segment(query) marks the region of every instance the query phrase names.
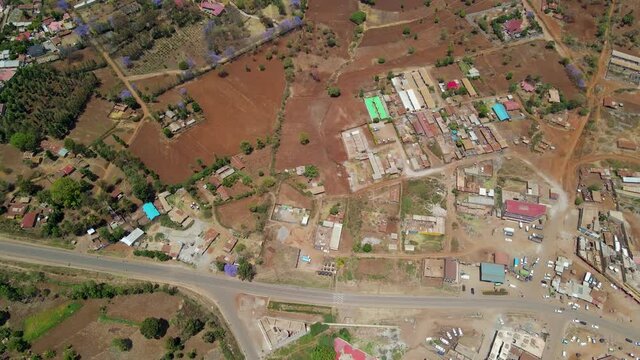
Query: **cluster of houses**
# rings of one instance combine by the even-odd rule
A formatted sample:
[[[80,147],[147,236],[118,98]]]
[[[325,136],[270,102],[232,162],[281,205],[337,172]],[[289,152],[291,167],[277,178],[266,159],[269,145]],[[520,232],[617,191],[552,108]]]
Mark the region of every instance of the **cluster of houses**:
[[[191,118],[186,120],[179,119],[177,113],[169,109],[165,113],[161,114],[161,119],[163,122],[168,124],[166,128],[173,134],[178,133],[192,126],[197,122],[195,118]]]
[[[638,249],[631,247],[630,226],[623,212],[611,208],[610,204],[621,204],[626,199],[634,200],[640,198],[640,172],[628,169],[620,169],[614,170],[604,167],[593,167],[581,169],[578,188],[583,198],[586,202],[581,206],[578,227],[579,233],[577,255],[613,283],[636,299],[640,300],[640,257],[635,253]],[[587,182],[592,182],[599,177],[602,185],[595,185],[586,186]],[[608,198],[614,201],[605,203]]]
[[[79,37],[72,30],[76,27],[76,23],[68,12],[63,13],[60,18],[47,17],[42,20],[40,27],[33,28],[33,19],[41,13],[42,1],[37,0],[32,2],[15,6],[7,6],[6,13],[8,11],[7,24],[14,26],[16,31],[12,34],[11,41],[16,42],[23,42],[29,45],[24,53],[19,54],[6,50],[0,51],[0,84],[11,79],[19,67],[32,62],[43,63],[57,60],[60,56],[60,48],[65,45],[72,46],[78,43]]]

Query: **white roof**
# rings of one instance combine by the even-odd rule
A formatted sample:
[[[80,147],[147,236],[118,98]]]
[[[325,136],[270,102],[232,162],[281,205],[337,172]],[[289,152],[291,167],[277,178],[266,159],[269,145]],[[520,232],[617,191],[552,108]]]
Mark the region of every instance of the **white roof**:
[[[640,58],[637,57],[632,55],[628,54],[615,50],[613,50],[612,53],[613,56],[624,59],[628,61],[637,62],[635,63],[640,63]]]
[[[640,177],[622,177],[622,181],[625,183],[640,183]]]
[[[332,250],[338,250],[341,237],[342,228],[342,224],[338,223],[335,223],[333,228],[332,231],[330,243],[329,248]]]
[[[20,63],[20,61],[18,60],[1,60],[0,63],[0,68],[15,68],[19,67]]]
[[[403,104],[404,108],[408,110],[409,111],[414,111],[415,109],[406,91],[402,91],[398,92],[398,94],[400,97],[401,101]]]
[[[421,105],[413,89],[409,89],[408,91],[407,89],[407,94],[413,106],[416,110],[421,108]]]
[[[128,245],[129,246],[131,246],[139,239],[144,235],[144,231],[139,228],[136,228],[128,235],[122,238],[120,241]]]

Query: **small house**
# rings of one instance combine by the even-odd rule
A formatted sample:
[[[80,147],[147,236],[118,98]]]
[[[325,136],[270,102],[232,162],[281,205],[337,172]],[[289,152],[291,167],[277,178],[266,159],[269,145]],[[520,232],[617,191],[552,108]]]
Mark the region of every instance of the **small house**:
[[[39,213],[36,211],[29,211],[23,218],[21,224],[21,228],[24,229],[30,229],[34,227],[35,227],[36,223]]]
[[[60,171],[60,175],[63,177],[68,176],[74,172],[75,171],[75,167],[74,166],[69,164],[70,165],[67,165],[63,168]]]
[[[217,16],[219,16],[224,12],[225,8],[224,4],[211,0],[203,0],[200,4],[200,10],[210,15]]]
[[[225,244],[222,250],[228,253],[231,253],[233,249],[234,249],[238,241],[236,238],[230,238]]]
[[[526,92],[531,92],[535,91],[535,85],[528,82],[529,81],[523,80],[520,84],[521,88]]]
[[[9,219],[15,219],[20,217],[24,215],[27,209],[28,204],[12,203],[8,206],[8,208],[6,213],[6,217]]]
[[[549,102],[552,103],[560,103],[560,98],[559,91],[556,89],[549,89]]]
[[[517,35],[521,32],[523,21],[522,19],[513,19],[506,21],[504,25],[504,29],[508,34],[512,36]]]
[[[136,228],[129,234],[121,239],[120,242],[122,242],[129,246],[133,246],[135,242],[136,242],[141,239],[144,235],[144,231],[139,228]]]

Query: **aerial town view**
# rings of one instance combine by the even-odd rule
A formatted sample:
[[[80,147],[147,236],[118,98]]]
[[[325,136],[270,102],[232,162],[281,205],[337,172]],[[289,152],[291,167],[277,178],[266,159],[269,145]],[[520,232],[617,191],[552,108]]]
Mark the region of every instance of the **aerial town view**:
[[[469,360],[640,360],[640,0],[0,0],[0,359],[76,359]]]

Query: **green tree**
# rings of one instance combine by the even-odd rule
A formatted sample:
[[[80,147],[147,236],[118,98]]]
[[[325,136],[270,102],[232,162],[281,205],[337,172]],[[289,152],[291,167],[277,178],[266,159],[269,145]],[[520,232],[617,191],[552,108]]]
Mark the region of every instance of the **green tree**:
[[[309,166],[305,166],[305,170],[303,174],[306,177],[311,178],[315,178],[319,176],[319,170],[316,166],[312,165],[307,165]]]
[[[184,333],[185,337],[190,337],[196,335],[201,332],[204,328],[205,323],[199,319],[195,318],[194,318],[187,320],[187,321],[183,330],[183,335]]]
[[[132,344],[133,346],[131,339],[127,338],[114,338],[112,341],[112,346],[118,350],[123,352],[130,351],[132,348]]]
[[[165,344],[165,349],[170,352],[174,352],[182,349],[182,342],[180,338],[181,337],[170,337],[166,339]]]
[[[357,11],[353,13],[352,13],[350,17],[350,21],[351,21],[357,25],[359,25],[365,22],[366,20],[366,13],[362,11]]]
[[[248,155],[252,153],[254,149],[253,148],[253,147],[250,142],[244,141],[240,143],[240,150],[246,155]]]
[[[203,334],[203,340],[208,343],[213,343],[216,339],[215,332],[211,331],[208,331]]]
[[[36,137],[33,133],[27,132],[28,133],[20,132],[16,132],[11,136],[10,140],[10,144],[22,151],[33,151],[37,149],[38,145]]]
[[[178,66],[180,70],[187,70],[189,69],[189,65],[186,61],[182,60],[184,61],[179,62]]]
[[[82,187],[78,182],[68,177],[63,177],[54,181],[50,188],[51,199],[54,204],[67,208],[76,208],[80,206],[82,201]]]
[[[328,91],[328,95],[331,97],[339,97],[341,94],[341,92],[339,88],[337,87],[329,87],[327,91]]]
[[[203,112],[201,107],[198,103],[194,101],[191,105],[193,111],[197,113]]]
[[[148,339],[157,339],[161,338],[165,335],[167,330],[169,326],[168,322],[164,319],[152,317],[147,317],[140,325],[140,331],[143,336]]]
[[[368,253],[372,251],[372,245],[368,243],[367,243],[362,246],[362,251],[366,253]]]
[[[403,34],[403,35],[407,36],[411,34],[411,29],[408,27],[404,27],[402,32]]]
[[[238,275],[240,279],[244,281],[245,280],[252,281],[256,274],[255,268],[254,267],[249,261],[244,258],[239,259],[238,271]]]
[[[1,310],[0,313],[0,326],[3,326],[10,318],[10,313],[7,311]]]

